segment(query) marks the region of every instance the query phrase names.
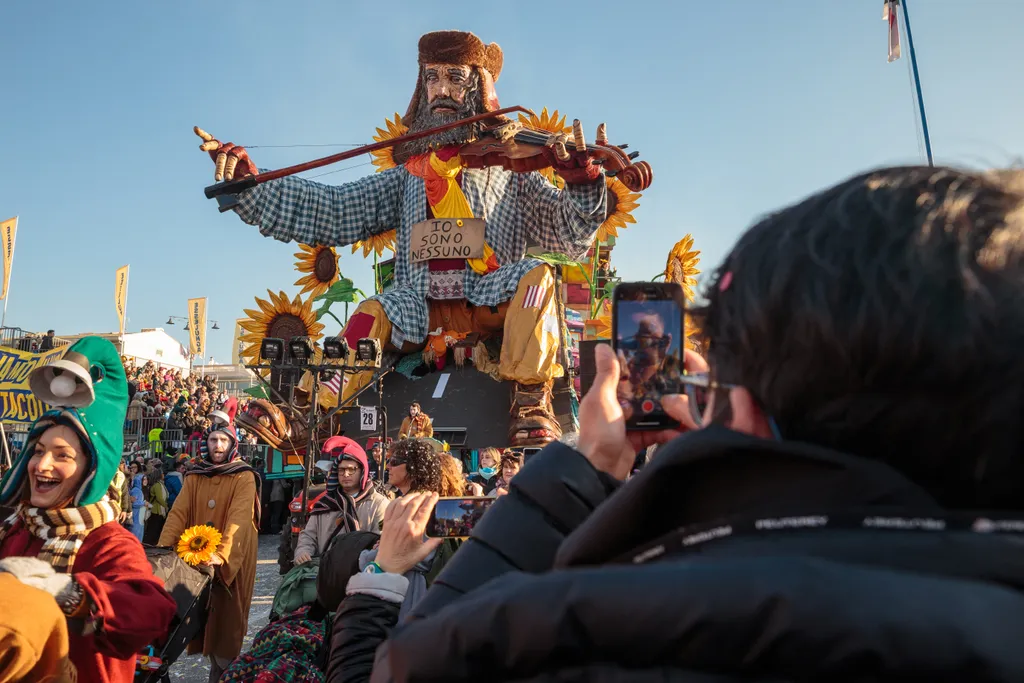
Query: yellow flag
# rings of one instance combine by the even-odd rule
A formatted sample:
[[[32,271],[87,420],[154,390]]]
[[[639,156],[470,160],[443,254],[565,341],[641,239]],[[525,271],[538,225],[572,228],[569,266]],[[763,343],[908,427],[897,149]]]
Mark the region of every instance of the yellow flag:
[[[190,352],[193,356],[202,357],[205,355],[205,342],[207,322],[207,300],[204,296],[203,298],[188,299],[188,321],[190,336]]]
[[[127,295],[129,271],[129,265],[125,265],[116,271],[115,282],[115,305],[119,321],[119,334],[123,335],[125,330],[126,312]]]
[[[242,361],[240,356],[241,352],[245,345],[241,340],[241,337],[244,331],[241,325],[247,318],[236,319],[236,323],[234,333],[232,351],[232,363],[235,365],[239,365]]]
[[[7,297],[12,265],[18,217],[15,217],[10,219],[0,222],[0,248],[2,248],[3,274],[2,291],[0,291],[0,301]]]

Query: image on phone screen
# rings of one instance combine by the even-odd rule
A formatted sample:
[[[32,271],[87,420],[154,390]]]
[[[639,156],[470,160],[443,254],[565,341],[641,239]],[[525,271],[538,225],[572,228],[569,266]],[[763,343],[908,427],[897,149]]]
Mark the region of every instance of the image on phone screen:
[[[427,524],[426,533],[428,537],[445,538],[455,538],[468,537],[474,527],[480,520],[488,508],[496,499],[483,497],[466,497],[462,498],[439,498]]]
[[[655,298],[634,289],[616,300],[616,335],[615,344],[622,371],[617,393],[628,423],[634,428],[667,426],[667,417],[661,407],[661,396],[680,392],[683,369],[683,309],[674,298]]]

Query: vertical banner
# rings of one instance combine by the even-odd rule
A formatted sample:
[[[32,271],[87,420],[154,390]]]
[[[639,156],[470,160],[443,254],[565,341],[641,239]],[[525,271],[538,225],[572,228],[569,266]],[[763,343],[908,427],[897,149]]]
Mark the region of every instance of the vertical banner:
[[[115,305],[119,321],[119,336],[123,336],[125,331],[126,311],[129,265],[125,265],[116,271],[115,282]]]
[[[247,318],[236,319],[234,333],[232,351],[232,364],[237,365],[241,364],[242,360],[240,354],[245,345],[241,340],[241,337],[244,332],[242,324]]]
[[[0,248],[2,248],[3,272],[2,291],[0,291],[0,299],[6,299],[8,293],[13,257],[18,217],[16,217],[0,222]]]
[[[207,300],[204,296],[203,298],[188,299],[188,316],[190,349],[190,353],[195,357],[204,357],[205,353],[205,342],[207,322]]]

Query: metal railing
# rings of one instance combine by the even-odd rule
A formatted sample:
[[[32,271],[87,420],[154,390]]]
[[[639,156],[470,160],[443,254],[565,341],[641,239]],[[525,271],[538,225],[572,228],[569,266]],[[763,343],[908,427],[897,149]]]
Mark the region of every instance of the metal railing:
[[[46,333],[35,333],[14,327],[1,327],[0,332],[0,347],[11,348],[23,351],[37,353],[43,350],[43,339]],[[71,344],[69,340],[54,336],[52,348],[60,348]]]

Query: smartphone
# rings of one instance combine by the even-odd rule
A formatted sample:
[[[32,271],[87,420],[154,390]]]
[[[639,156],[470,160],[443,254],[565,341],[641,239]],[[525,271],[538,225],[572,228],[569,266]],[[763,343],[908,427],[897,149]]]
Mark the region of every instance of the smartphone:
[[[426,532],[427,536],[435,538],[461,538],[468,537],[473,529],[496,498],[482,497],[443,497],[438,500],[427,523]]]
[[[612,310],[612,345],[620,361],[621,373],[617,394],[625,414],[627,430],[658,430],[678,426],[678,421],[667,415],[662,408],[661,397],[666,394],[680,393],[682,388],[680,379],[684,371],[685,326],[685,298],[681,286],[672,282],[619,283],[614,290]]]

